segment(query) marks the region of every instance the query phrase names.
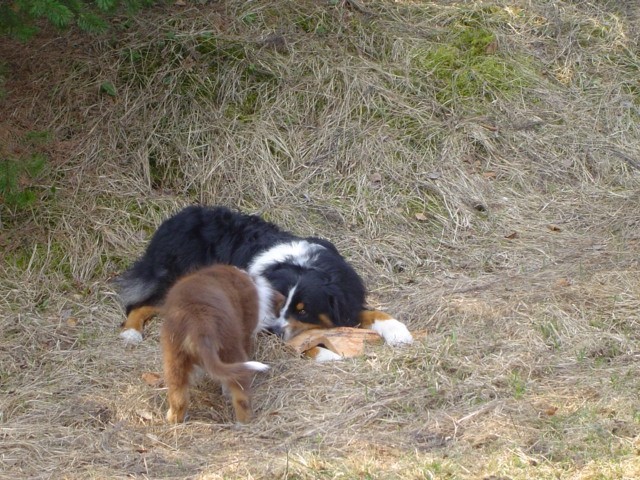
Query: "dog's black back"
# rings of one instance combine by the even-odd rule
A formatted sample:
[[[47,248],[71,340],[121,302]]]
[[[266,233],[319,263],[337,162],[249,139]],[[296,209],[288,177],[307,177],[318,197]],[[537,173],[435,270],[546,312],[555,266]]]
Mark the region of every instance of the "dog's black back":
[[[257,216],[238,213],[224,207],[190,206],[163,222],[154,235],[144,255],[129,268],[118,280],[121,298],[127,312],[144,305],[156,305],[161,303],[166,293],[179,277],[198,268],[216,263],[228,264],[247,269],[258,254],[280,244],[297,241],[302,241],[321,246],[313,255],[312,261],[302,265],[293,257],[271,264],[261,272],[270,282],[272,286],[286,297],[292,287],[297,284],[301,291],[306,290],[307,308],[330,313],[335,325],[356,325],[365,300],[365,290],[361,279],[329,241],[313,237],[300,238]]]

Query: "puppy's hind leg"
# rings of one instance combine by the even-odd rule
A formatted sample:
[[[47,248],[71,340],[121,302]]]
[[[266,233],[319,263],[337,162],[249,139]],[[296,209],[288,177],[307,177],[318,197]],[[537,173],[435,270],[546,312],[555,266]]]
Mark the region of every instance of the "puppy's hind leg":
[[[190,376],[193,365],[191,361],[184,354],[172,355],[165,351],[164,368],[165,383],[168,388],[168,399],[169,407],[166,418],[169,423],[180,423],[184,421],[185,416],[189,401],[189,392]]]
[[[226,386],[230,394],[232,403],[235,413],[236,420],[241,423],[246,424],[252,419],[253,413],[251,404],[250,391],[251,379],[245,379],[241,380],[230,380],[226,382]]]

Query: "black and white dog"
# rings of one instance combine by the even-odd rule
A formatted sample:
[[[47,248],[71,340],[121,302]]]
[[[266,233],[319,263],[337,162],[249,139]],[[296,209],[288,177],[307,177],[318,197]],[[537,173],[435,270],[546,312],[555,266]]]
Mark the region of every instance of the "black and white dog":
[[[300,238],[257,216],[238,213],[224,207],[189,206],[163,222],[153,236],[145,252],[117,281],[121,299],[127,314],[121,336],[126,342],[141,342],[144,323],[157,313],[169,288],[181,277],[201,267],[216,264],[229,264],[247,270],[250,274],[262,276],[285,298],[279,318],[260,319],[263,325],[288,339],[306,329],[344,326],[368,328],[377,332],[390,344],[394,345],[412,342],[412,336],[404,324],[382,312],[365,309],[366,290],[361,279],[352,267],[329,241],[314,237]],[[280,325],[286,325],[283,331],[278,331]]]

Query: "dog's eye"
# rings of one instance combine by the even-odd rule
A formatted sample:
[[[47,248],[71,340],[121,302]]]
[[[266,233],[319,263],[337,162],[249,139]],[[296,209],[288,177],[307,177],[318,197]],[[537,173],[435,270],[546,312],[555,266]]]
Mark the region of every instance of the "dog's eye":
[[[306,315],[305,304],[302,302],[301,302],[296,305],[296,313],[301,316],[305,316]]]

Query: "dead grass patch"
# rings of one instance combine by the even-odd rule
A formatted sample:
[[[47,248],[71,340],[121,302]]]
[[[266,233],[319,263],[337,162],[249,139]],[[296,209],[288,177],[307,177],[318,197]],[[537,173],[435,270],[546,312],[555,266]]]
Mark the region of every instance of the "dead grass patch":
[[[118,22],[112,35],[97,39],[48,32],[28,45],[0,39],[5,95],[0,100],[1,161],[38,152],[46,156],[47,174],[22,183],[49,192],[20,210],[0,206],[0,388],[1,476],[39,478],[499,478],[626,479],[640,476],[638,378],[640,291],[638,197],[640,174],[638,8],[633,2],[338,2],[230,0],[209,5],[158,8]],[[190,422],[176,427],[164,424],[164,387],[146,384],[141,375],[161,370],[156,323],[140,347],[126,350],[115,335],[122,316],[109,280],[139,255],[155,227],[171,213],[192,202],[219,203],[260,214],[300,234],[324,235],[334,241],[367,280],[372,304],[396,314],[414,330],[428,333],[403,350],[373,345],[361,359],[319,366],[292,356],[277,339],[261,336],[256,357],[274,368],[256,380],[256,422],[241,428],[231,425],[232,412],[214,385],[204,380],[195,390]],[[47,140],[36,145],[20,140],[42,131]]]

